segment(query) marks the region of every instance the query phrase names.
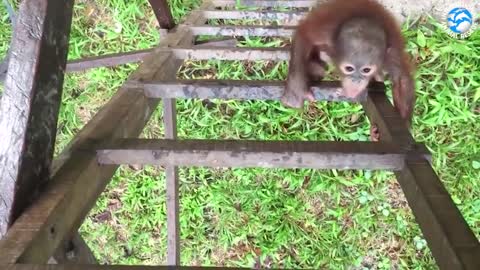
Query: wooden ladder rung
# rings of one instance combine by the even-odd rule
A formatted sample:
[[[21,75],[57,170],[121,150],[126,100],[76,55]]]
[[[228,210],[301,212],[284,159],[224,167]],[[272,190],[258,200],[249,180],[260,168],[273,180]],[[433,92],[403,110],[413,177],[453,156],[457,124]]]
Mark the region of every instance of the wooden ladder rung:
[[[392,143],[356,142],[306,141],[255,141],[245,140],[241,141],[233,140],[180,140],[158,139],[121,139],[103,146],[96,152],[99,164],[129,164],[175,166],[237,167],[288,168],[339,169],[399,170],[403,168],[406,155],[429,155],[425,147],[419,144],[411,149],[403,149]]]
[[[198,99],[249,100],[279,100],[283,94],[285,87],[285,82],[280,80],[274,81],[256,80],[258,81],[244,80],[184,80],[162,81],[146,81],[130,80],[124,84],[124,88],[134,90],[142,90],[147,97],[152,98]],[[314,96],[317,101],[358,102],[366,101],[367,97],[366,93],[355,98],[349,98],[339,95],[337,90],[341,88],[340,82],[336,81],[323,81],[310,87]],[[381,83],[372,83],[367,90],[373,92],[384,91],[384,85]]]
[[[172,51],[177,58],[185,60],[234,60],[257,61],[263,60],[272,61],[286,61],[291,57],[288,48],[280,47],[238,47],[233,47],[205,46],[203,47],[178,47],[158,49],[158,51],[164,50],[165,51]]]
[[[204,17],[207,19],[224,19],[241,20],[245,19],[264,20],[274,20],[291,22],[292,23],[297,22],[304,17],[308,13],[301,11],[289,11],[285,12],[281,11],[248,11],[226,10],[203,10],[202,12]]]
[[[254,25],[242,26],[230,25],[212,26],[204,25],[202,26],[191,26],[190,28],[194,35],[201,35],[240,36],[252,36],[275,37],[291,37],[293,33],[296,28],[295,26],[268,26]]]
[[[290,1],[268,0],[243,0],[239,1],[233,0],[213,0],[212,2],[214,6],[219,7],[234,7],[238,5],[242,6],[253,7],[276,7],[295,8],[299,8],[306,7],[306,8],[315,6],[319,2],[316,0],[300,0]]]

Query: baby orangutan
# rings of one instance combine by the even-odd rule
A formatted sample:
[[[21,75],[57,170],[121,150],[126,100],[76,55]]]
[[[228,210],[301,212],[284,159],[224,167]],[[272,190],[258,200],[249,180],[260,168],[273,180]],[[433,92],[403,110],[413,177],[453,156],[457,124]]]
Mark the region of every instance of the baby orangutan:
[[[312,82],[323,78],[327,62],[333,64],[341,77],[342,87],[339,94],[346,97],[355,98],[365,91],[371,80],[383,81],[384,72],[388,73],[393,86],[393,92],[394,106],[410,128],[415,98],[415,92],[412,71],[412,67],[405,49],[405,43],[401,31],[394,18],[383,6],[372,0],[332,0],[316,7],[298,26],[292,40],[291,55],[285,91],[281,100],[283,104],[290,107],[299,108],[303,106],[305,99],[312,101],[315,100],[309,86]],[[372,139],[378,139],[378,135],[372,127]]]

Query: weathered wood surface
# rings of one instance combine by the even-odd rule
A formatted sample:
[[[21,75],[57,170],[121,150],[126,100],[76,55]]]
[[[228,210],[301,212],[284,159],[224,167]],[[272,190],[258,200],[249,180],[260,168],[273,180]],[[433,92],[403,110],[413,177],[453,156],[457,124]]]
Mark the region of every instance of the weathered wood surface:
[[[173,166],[241,167],[284,168],[344,169],[398,170],[403,168],[403,163],[406,154],[411,154],[392,144],[385,143],[357,142],[269,141],[236,141],[222,140],[218,141],[204,140],[159,140],[137,139],[117,140],[111,144],[99,146],[98,155],[98,162],[102,164],[143,164]],[[425,152],[421,146],[413,152],[418,153]]]
[[[198,60],[239,60],[252,61],[256,60],[279,61],[288,61],[290,58],[289,48],[262,48],[240,47],[233,48],[229,47],[197,47],[193,48],[185,47],[178,47],[176,48],[165,48],[165,50],[172,50],[177,57],[181,59]]]
[[[179,213],[180,209],[179,194],[179,181],[178,168],[174,166],[168,166],[165,168],[166,180],[166,198],[167,220],[167,265],[180,265],[180,234]],[[176,107],[176,103],[174,99],[163,99],[163,116],[165,127],[165,138],[174,140],[177,139]]]
[[[230,268],[224,267],[200,267],[194,266],[190,267],[180,266],[144,266],[136,265],[138,266],[130,265],[34,265],[17,264],[13,265],[0,266],[2,270],[219,270],[223,269],[232,270],[242,270],[253,269],[251,268],[238,268],[234,267]]]
[[[317,5],[318,1],[316,0],[296,0],[292,1],[270,0],[260,0],[262,1],[254,0],[243,0],[239,1],[233,0],[212,0],[213,4],[217,7],[234,7],[238,6],[257,7],[274,7],[307,8],[312,7]]]
[[[24,0],[20,5],[16,24],[14,28],[9,67],[5,82],[3,95],[0,104],[0,202],[0,237],[5,233],[7,228],[23,211],[46,185],[50,175],[50,168],[55,143],[58,114],[62,93],[62,88],[68,48],[68,42],[72,17],[73,0],[61,1],[35,0]]]
[[[153,10],[159,24],[161,28],[166,29],[171,29],[175,27],[175,22],[172,16],[170,7],[169,6],[167,0],[149,0],[149,2]]]
[[[142,89],[148,97],[155,98],[170,98],[187,99],[191,98],[204,99],[215,99],[258,100],[279,100],[283,94],[285,87],[285,81],[260,81],[238,80],[186,80],[164,81],[138,81],[132,80],[125,83],[128,88],[137,90]],[[366,93],[355,98],[348,98],[339,94],[336,90],[340,90],[341,86],[340,82],[336,81],[324,81],[311,87],[314,96],[317,101],[334,101],[357,102],[366,100]],[[383,91],[383,84],[375,83],[368,88],[369,92]]]
[[[138,136],[158,104],[158,100],[148,99],[140,92],[120,89],[110,101],[100,111],[79,133],[58,158],[58,162],[54,168],[56,172],[50,184],[31,208],[27,209],[23,215],[16,221],[0,244],[0,264],[17,263],[45,263],[62,242],[66,238],[78,229],[82,221],[110,180],[116,170],[117,166],[103,166],[97,163],[95,152],[90,151],[92,142],[107,141],[117,138],[134,137]],[[170,64],[178,63],[172,53],[156,52],[146,59],[130,79],[153,79],[156,73],[174,73],[178,67]],[[160,45],[167,46],[188,45],[193,43],[193,38],[187,30],[182,28],[168,36]],[[187,22],[203,22],[201,14],[193,12]]]
[[[303,19],[308,12],[298,11],[285,11],[287,12],[279,11],[245,11],[223,10],[207,10],[202,12],[207,19],[221,19],[242,20],[249,19],[253,20],[276,21],[282,22],[284,24],[290,25],[298,23],[302,19]]]
[[[459,269],[480,269],[480,244],[458,209],[440,180],[426,159],[417,155],[407,155],[404,169],[395,173],[404,193],[432,253],[440,269],[454,270]],[[412,148],[414,140],[395,109],[384,93],[377,92],[370,95],[364,105],[367,114],[371,120],[376,123],[379,128],[382,142],[394,142],[404,148]]]
[[[254,26],[230,25],[214,26],[204,25],[202,26],[192,26],[191,29],[194,35],[211,35],[218,36],[216,35],[225,36],[252,36],[275,37],[291,37],[296,28],[297,27],[291,26]]]
[[[66,70],[68,72],[75,72],[84,71],[88,69],[96,68],[101,67],[111,67],[119,65],[142,61],[144,58],[155,50],[151,48],[149,49],[139,50],[135,51],[109,54],[99,56],[89,57],[73,60],[68,62]],[[229,47],[227,46],[235,47],[237,41],[234,39],[224,39],[217,41],[218,40],[209,41],[205,41],[195,45],[194,47]]]
[[[68,62],[66,72],[74,72],[83,71],[87,69],[95,68],[100,67],[109,67],[135,62],[139,62],[148,55],[153,52],[153,49],[146,49],[142,50],[121,53],[109,54],[100,56],[90,57],[74,60]]]

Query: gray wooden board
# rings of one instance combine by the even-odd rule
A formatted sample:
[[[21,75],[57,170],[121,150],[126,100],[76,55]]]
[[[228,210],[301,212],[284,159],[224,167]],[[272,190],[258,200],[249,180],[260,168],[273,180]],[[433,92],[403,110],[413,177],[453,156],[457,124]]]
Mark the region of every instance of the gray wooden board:
[[[109,67],[124,64],[141,61],[145,57],[151,53],[154,49],[146,49],[142,50],[120,53],[111,54],[101,55],[103,56],[88,57],[76,60],[69,61],[67,65],[67,72],[74,72],[83,71],[87,69],[95,68],[100,67]]]
[[[0,266],[2,270],[219,270],[223,269],[228,270],[242,270],[253,269],[251,268],[225,267],[202,267],[194,266],[190,267],[182,266],[156,266],[134,265],[34,265],[17,264],[11,265]]]
[[[197,60],[235,60],[252,61],[256,60],[277,61],[288,61],[290,58],[290,53],[288,48],[276,47],[259,48],[245,47],[237,47],[233,48],[229,47],[188,47],[178,47],[174,48],[166,48],[163,50],[172,50],[178,58],[182,59]]]
[[[279,21],[289,25],[297,23],[304,18],[307,12],[299,11],[285,11],[287,12],[279,11],[240,11],[218,10],[207,10],[202,12],[207,19],[223,19],[240,20],[251,19],[256,20],[275,21]]]
[[[291,37],[296,28],[292,26],[255,26],[247,25],[249,26],[233,25],[225,25],[217,26],[204,25],[200,26],[192,26],[191,29],[194,35],[231,36],[252,36],[275,37]]]
[[[284,168],[344,169],[398,170],[403,168],[403,162],[407,153],[395,145],[367,142],[337,142],[287,141],[234,141],[224,140],[220,141],[202,140],[164,140],[126,139],[117,141],[107,145],[97,145],[101,148],[97,152],[98,162],[102,164],[143,164],[173,166],[241,167]],[[414,152],[425,153],[424,148],[420,146]]]
[[[199,80],[149,81],[145,80],[141,81],[135,80],[129,80],[125,86],[135,91],[142,89],[149,98],[167,98],[188,99],[192,98],[201,99],[225,99],[248,100],[279,100],[283,95],[285,88],[285,81],[264,81],[242,80]],[[317,101],[333,101],[356,102],[365,101],[367,96],[366,92],[355,98],[348,98],[340,94],[341,86],[340,82],[336,81],[322,81],[311,86],[311,90],[314,96]],[[384,86],[380,83],[372,83],[368,89],[368,92],[382,91]]]

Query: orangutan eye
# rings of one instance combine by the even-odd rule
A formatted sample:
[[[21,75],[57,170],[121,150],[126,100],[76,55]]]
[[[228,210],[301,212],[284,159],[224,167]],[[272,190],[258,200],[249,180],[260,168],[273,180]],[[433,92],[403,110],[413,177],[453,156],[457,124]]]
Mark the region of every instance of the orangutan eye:
[[[353,72],[355,70],[354,67],[350,66],[346,66],[345,69],[347,72]]]
[[[361,71],[363,71],[363,73],[368,73],[372,70],[369,68],[365,68]]]

